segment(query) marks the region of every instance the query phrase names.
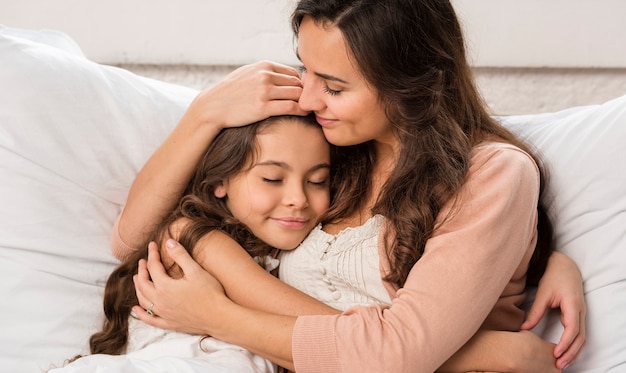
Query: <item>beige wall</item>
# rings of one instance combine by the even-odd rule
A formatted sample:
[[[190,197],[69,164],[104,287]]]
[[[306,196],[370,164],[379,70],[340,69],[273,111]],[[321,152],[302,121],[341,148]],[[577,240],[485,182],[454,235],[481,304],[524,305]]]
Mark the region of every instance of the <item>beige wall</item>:
[[[237,65],[263,59],[296,64],[287,19],[294,0],[234,0],[228,1],[206,0],[110,0],[97,2],[92,0],[0,0],[0,24],[13,27],[59,29],[75,39],[90,59],[103,63],[121,65],[142,74],[198,88],[206,87]],[[571,106],[598,103],[626,93],[626,23],[622,19],[626,11],[626,0],[453,0],[465,27],[472,61],[476,68],[478,82],[487,100],[496,112],[506,114],[551,111]]]

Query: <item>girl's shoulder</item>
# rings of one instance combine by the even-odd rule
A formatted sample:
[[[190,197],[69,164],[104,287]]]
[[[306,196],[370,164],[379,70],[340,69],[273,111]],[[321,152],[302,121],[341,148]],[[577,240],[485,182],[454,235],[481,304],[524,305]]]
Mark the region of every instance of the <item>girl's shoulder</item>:
[[[224,231],[218,229],[214,229],[206,232],[197,242],[196,247],[194,247],[194,257],[197,253],[197,251],[205,251],[209,250],[212,251],[218,249],[243,249],[239,243]],[[181,217],[174,221],[169,227],[171,236],[174,240],[179,238],[180,234],[191,221],[189,218]]]
[[[182,231],[192,222],[192,219],[185,217],[180,217],[172,222],[169,227],[169,231],[173,239],[177,239]],[[214,229],[209,231],[201,237],[200,241],[205,241],[209,243],[216,240],[226,242],[231,241],[235,242],[231,236],[224,232],[218,229]]]

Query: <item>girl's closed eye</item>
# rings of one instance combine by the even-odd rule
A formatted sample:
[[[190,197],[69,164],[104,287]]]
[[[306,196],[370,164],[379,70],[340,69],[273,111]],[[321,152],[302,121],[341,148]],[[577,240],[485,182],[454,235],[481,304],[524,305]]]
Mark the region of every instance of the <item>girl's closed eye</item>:
[[[274,184],[277,184],[282,182],[282,179],[280,178],[272,178],[264,177],[262,178],[263,182]]]
[[[327,178],[325,179],[309,180],[308,183],[313,185],[316,186],[327,186],[329,182],[329,181]]]

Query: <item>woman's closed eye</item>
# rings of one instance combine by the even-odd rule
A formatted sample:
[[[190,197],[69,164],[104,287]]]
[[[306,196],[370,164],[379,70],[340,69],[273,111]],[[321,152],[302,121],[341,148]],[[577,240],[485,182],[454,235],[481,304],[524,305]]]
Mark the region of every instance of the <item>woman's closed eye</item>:
[[[324,85],[324,89],[323,87],[324,92],[332,96],[335,96],[341,93],[341,90],[337,90],[331,89],[328,85]]]
[[[341,90],[336,90],[329,87],[327,83],[324,83],[323,91],[328,94],[332,96],[333,96],[337,95],[341,93]],[[308,71],[304,65],[298,67],[299,73],[301,77]]]

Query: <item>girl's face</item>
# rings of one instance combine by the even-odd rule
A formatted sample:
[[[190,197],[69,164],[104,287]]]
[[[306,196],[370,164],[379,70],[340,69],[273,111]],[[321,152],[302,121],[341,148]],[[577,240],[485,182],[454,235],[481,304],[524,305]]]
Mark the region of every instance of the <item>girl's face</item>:
[[[352,63],[341,31],[333,26],[318,25],[310,17],[304,17],[300,27],[298,37],[298,56],[303,64],[302,82],[303,90],[299,100],[300,107],[304,110],[314,112],[318,122],[322,126],[325,136],[330,143],[341,146],[360,144],[372,140],[383,143],[396,144],[395,138],[391,130],[391,126],[379,101],[376,92],[364,79]]]
[[[247,226],[255,236],[274,247],[285,250],[294,249],[315,226],[323,213],[328,209],[330,199],[329,184],[330,162],[329,145],[318,127],[293,123],[295,119],[275,122],[257,134],[258,155],[251,167],[228,179],[215,189],[215,195],[219,198],[226,198],[227,205],[234,217]]]

